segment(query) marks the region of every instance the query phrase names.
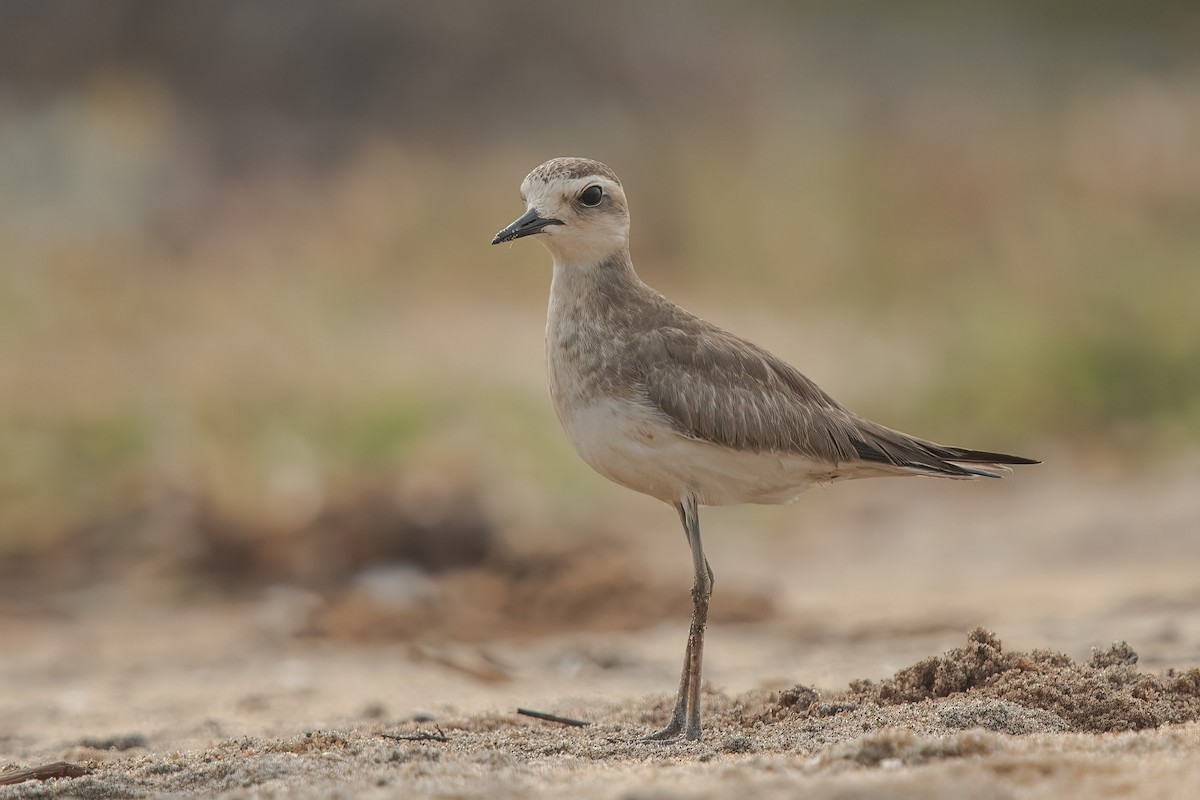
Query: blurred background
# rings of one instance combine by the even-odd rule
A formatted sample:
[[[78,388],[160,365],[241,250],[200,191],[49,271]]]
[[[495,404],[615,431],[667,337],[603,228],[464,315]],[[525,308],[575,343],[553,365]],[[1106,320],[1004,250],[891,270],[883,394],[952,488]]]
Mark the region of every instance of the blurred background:
[[[481,2],[20,0],[0,5],[0,608],[80,617],[129,592],[164,608],[245,600],[266,605],[283,632],[388,639],[472,639],[565,630],[625,630],[687,615],[690,572],[674,513],[598,478],[568,449],[545,395],[541,343],[550,259],[535,243],[493,248],[489,238],[522,211],[517,189],[526,172],[551,156],[582,155],[605,161],[622,177],[633,207],[633,257],[643,278],[688,308],[779,353],[856,411],[928,438],[1044,458],[1006,483],[875,482],[815,491],[791,508],[706,511],[707,540],[718,577],[717,624],[784,618],[816,637],[877,631],[879,617],[919,630],[1003,621],[1005,604],[1019,594],[1033,620],[1075,608],[1196,609],[1200,458],[1200,12],[1194,2],[956,3]],[[1075,622],[1031,628],[1040,642],[1085,629]],[[1200,651],[1182,620],[1163,639]],[[684,631],[671,623],[670,668]]]

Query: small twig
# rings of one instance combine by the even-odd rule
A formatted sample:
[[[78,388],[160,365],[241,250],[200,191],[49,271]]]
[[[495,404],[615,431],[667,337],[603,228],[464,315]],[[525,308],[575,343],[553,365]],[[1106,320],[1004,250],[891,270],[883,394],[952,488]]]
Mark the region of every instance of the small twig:
[[[379,735],[385,738],[398,741],[426,741],[449,742],[449,737],[445,735],[439,726],[435,725],[436,734],[426,730],[418,730],[415,734],[405,735],[386,733],[380,733]]]
[[[427,646],[415,645],[410,648],[411,657],[418,661],[428,661],[455,670],[484,683],[503,683],[512,680],[512,675],[502,667],[496,664],[482,651],[475,652],[475,663],[462,653],[448,653]]]
[[[575,727],[586,727],[591,725],[591,722],[574,719],[524,708],[516,708],[518,714],[535,718],[542,720]]]
[[[22,783],[31,780],[42,780],[79,777],[89,774],[92,770],[81,765],[68,762],[55,762],[30,768],[0,773],[0,785],[10,785]]]

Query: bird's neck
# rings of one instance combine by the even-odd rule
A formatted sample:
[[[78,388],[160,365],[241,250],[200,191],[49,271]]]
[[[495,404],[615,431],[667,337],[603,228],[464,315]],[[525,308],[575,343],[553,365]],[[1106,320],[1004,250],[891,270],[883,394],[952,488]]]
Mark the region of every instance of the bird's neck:
[[[570,371],[586,372],[590,367],[599,367],[605,352],[625,337],[645,314],[639,313],[648,290],[635,273],[627,251],[617,251],[602,261],[583,264],[555,260],[548,310],[546,337],[548,366],[552,376],[559,372]],[[552,395],[556,391],[552,380]]]
[[[645,288],[635,271],[627,249],[621,249],[598,261],[584,262],[574,262],[554,258],[550,303],[552,314],[556,307],[560,310],[586,308],[598,313],[622,305]]]
[[[614,354],[633,333],[642,315],[641,307],[649,290],[636,275],[627,251],[614,253],[601,261],[590,263],[572,263],[555,258],[546,329],[546,359],[550,392],[556,411],[565,424],[573,409],[587,407],[597,396],[610,395]]]

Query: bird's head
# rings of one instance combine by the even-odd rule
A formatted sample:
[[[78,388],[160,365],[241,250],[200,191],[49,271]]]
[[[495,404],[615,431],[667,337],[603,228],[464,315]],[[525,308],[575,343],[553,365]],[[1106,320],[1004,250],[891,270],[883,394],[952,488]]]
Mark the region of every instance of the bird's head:
[[[628,247],[629,217],[627,202],[621,184],[614,172],[602,163],[585,158],[555,158],[540,165],[527,176],[520,187],[527,212],[494,236],[493,245],[536,234],[558,263],[592,263],[601,261]]]

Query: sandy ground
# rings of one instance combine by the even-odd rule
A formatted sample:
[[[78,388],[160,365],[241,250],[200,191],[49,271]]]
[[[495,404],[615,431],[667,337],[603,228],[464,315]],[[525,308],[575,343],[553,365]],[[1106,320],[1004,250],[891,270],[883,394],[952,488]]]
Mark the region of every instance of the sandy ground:
[[[632,741],[663,722],[676,678],[686,627],[687,559],[667,508],[633,502],[614,511],[614,520],[654,529],[623,544],[628,566],[595,573],[577,614],[525,630],[513,622],[497,636],[455,636],[453,615],[440,633],[364,636],[361,628],[330,626],[330,601],[293,588],[274,587],[237,601],[181,598],[150,587],[96,587],[41,603],[9,603],[0,609],[0,771],[68,760],[92,770],[85,776],[0,787],[0,797],[361,797],[699,796],[924,797],[1199,796],[1200,784],[1200,656],[1200,462],[1183,459],[1132,477],[1100,467],[1040,468],[1003,483],[878,482],[818,491],[793,508],[708,511],[703,518],[717,580],[714,614],[725,596],[740,610],[711,625],[706,650],[706,733],[702,742],[662,746]],[[614,593],[645,607],[648,628],[612,621]],[[460,603],[482,584],[459,577],[442,579],[443,607]],[[592,722],[582,729],[517,716],[519,705]],[[663,596],[685,599],[662,613]],[[386,620],[386,613],[362,611],[365,620]]]

